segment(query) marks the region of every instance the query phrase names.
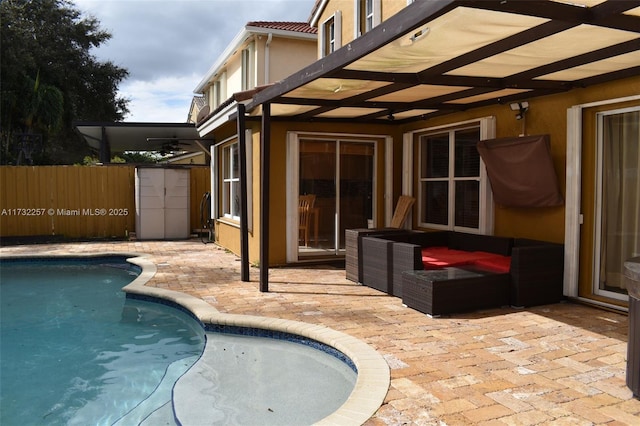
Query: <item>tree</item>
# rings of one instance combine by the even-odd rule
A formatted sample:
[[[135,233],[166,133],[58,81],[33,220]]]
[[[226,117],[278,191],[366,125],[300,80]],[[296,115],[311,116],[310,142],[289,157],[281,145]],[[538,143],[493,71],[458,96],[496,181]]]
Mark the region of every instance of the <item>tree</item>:
[[[73,121],[122,121],[128,112],[128,100],[118,96],[118,86],[128,75],[128,71],[109,62],[100,62],[91,53],[91,49],[99,46],[111,38],[111,34],[101,29],[96,17],[84,17],[69,0],[1,0],[0,5],[0,36],[2,44],[0,55],[0,140],[2,148],[0,158],[1,164],[15,164],[20,162],[69,164],[80,162],[90,151],[83,139],[73,129]]]

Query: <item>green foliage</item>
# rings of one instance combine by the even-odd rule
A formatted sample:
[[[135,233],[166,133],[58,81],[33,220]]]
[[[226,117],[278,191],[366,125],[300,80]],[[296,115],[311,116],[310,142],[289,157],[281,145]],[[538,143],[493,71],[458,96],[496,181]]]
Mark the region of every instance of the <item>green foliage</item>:
[[[2,45],[0,52],[0,87],[1,93],[0,140],[1,144],[0,163],[5,164],[15,164],[23,158],[29,158],[35,164],[72,164],[80,161],[89,152],[85,142],[73,130],[73,121],[121,121],[128,112],[128,100],[117,96],[118,85],[127,77],[128,72],[110,62],[99,62],[90,52],[92,48],[100,46],[112,36],[100,28],[97,18],[83,16],[69,0],[1,0],[0,5],[0,34]],[[27,156],[20,141],[25,139],[24,135],[38,135],[29,139],[40,141],[28,144],[31,150]]]
[[[111,158],[110,162],[113,163],[142,164],[149,164],[156,163],[161,157],[151,152],[124,152]],[[83,158],[82,163],[76,163],[76,165],[83,165],[88,166],[100,164],[100,160],[94,156],[88,155]]]
[[[95,157],[89,156],[85,156],[81,164],[78,163],[74,164],[78,166],[81,165],[88,166],[95,165],[99,163],[99,160]]]
[[[125,152],[121,154],[120,153],[120,157],[125,160],[126,163],[143,164],[157,163],[159,159],[163,159],[159,154],[151,152]]]

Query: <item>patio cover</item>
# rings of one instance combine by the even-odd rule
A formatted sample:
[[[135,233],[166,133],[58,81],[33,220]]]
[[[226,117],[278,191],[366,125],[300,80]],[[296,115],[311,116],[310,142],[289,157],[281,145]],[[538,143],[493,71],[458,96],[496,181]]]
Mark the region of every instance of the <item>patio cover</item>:
[[[258,93],[246,108],[258,115],[261,104],[270,103],[272,119],[377,122],[408,122],[493,104],[505,104],[640,74],[640,0],[574,0],[565,2],[548,0],[515,1],[511,0],[431,0],[416,1],[369,32],[295,74]]]
[[[197,152],[208,150],[209,142],[199,136],[194,124],[190,123],[153,123],[131,122],[79,122],[74,124],[75,128],[85,140],[89,146],[100,152],[100,161],[107,164],[110,160],[112,152],[137,151]]]
[[[510,103],[629,77],[640,75],[640,0],[577,0],[565,1],[543,0],[417,0],[367,33],[289,77],[257,93],[246,106],[246,112],[262,116],[262,170],[260,258],[260,289],[268,292],[269,226],[269,182],[270,124],[273,120],[390,123],[412,122],[483,106]]]

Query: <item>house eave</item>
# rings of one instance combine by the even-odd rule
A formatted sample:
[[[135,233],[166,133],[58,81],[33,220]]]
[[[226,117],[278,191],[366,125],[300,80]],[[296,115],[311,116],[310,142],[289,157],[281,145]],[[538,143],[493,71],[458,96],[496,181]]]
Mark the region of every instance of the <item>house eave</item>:
[[[235,113],[237,109],[237,101],[233,100],[227,104],[221,109],[217,110],[212,114],[205,118],[202,122],[197,124],[197,128],[198,134],[202,137],[210,134],[230,120],[231,115]]]

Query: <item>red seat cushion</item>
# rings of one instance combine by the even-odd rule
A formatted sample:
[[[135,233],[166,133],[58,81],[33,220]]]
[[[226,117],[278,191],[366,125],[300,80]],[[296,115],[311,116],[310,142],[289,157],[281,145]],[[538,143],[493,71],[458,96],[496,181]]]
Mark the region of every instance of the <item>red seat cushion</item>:
[[[451,250],[445,247],[430,247],[422,249],[422,261],[425,269],[436,269],[466,265],[471,264],[477,257],[471,252],[456,250]]]
[[[486,252],[471,252],[459,250],[453,250],[446,247],[429,247],[421,249],[422,257],[422,262],[425,269],[439,269],[447,267],[457,267],[467,265],[473,265],[493,271],[503,273],[508,273],[510,269],[510,257]]]
[[[482,256],[476,259],[473,263],[476,266],[483,268],[488,269],[492,271],[503,273],[509,273],[510,267],[511,257],[491,253],[479,252],[477,253],[482,253]]]

